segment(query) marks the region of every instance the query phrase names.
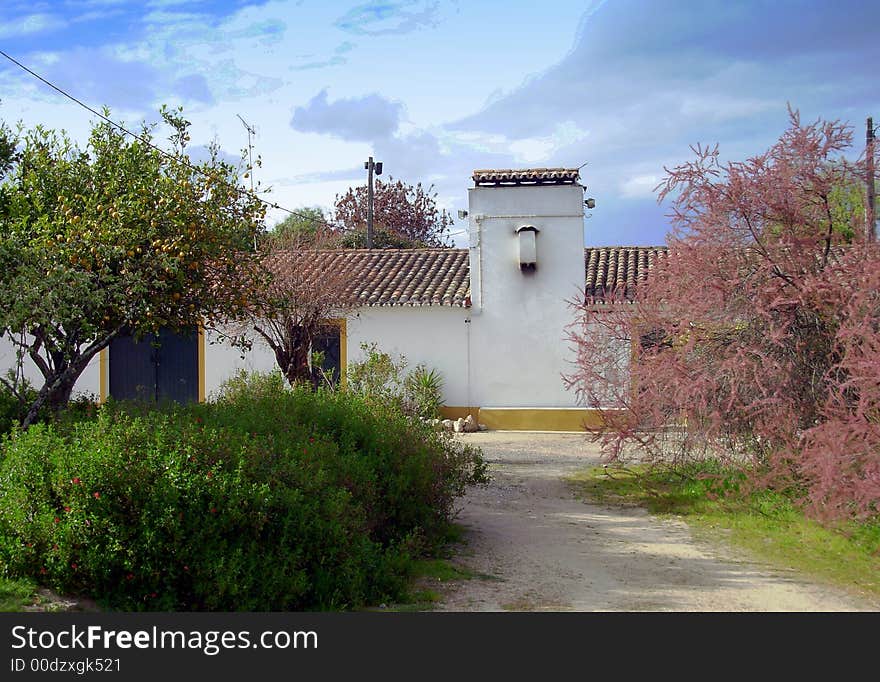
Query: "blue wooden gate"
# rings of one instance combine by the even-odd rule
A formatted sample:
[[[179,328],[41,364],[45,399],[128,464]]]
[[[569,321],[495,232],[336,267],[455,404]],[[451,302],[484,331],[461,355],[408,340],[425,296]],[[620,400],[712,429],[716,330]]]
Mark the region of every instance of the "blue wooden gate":
[[[169,400],[183,403],[199,400],[199,366],[198,333],[196,329],[177,333],[163,329],[156,335],[150,334],[137,341],[130,335],[121,335],[112,341],[109,350],[109,393],[115,400],[138,400],[156,402]]]

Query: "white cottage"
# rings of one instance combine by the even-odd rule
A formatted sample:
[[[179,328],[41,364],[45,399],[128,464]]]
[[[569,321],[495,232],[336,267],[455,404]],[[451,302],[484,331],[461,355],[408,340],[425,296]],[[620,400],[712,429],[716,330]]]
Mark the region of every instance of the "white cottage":
[[[583,232],[584,196],[577,169],[475,170],[468,208],[470,243],[468,249],[365,250],[327,251],[310,255],[312,266],[344,274],[353,312],[337,322],[338,336],[322,340],[325,347],[338,362],[342,375],[348,362],[359,358],[361,343],[375,342],[382,351],[405,355],[410,367],[421,363],[442,373],[446,416],[457,417],[471,413],[491,429],[580,430],[591,413],[577,405],[575,395],[565,389],[561,374],[571,372],[572,353],[565,340],[565,329],[575,317],[570,302],[587,296],[587,302],[602,307],[607,301],[631,299],[636,285],[645,279],[652,264],[666,255],[665,247],[620,247],[584,248]],[[159,396],[205,400],[238,368],[267,371],[275,367],[272,351],[258,342],[243,358],[239,350],[216,340],[210,332],[185,339],[162,338],[162,348],[139,354],[128,339],[119,339],[85,370],[76,388],[100,396],[132,397],[135,385]],[[0,348],[0,365],[4,363],[8,349]]]

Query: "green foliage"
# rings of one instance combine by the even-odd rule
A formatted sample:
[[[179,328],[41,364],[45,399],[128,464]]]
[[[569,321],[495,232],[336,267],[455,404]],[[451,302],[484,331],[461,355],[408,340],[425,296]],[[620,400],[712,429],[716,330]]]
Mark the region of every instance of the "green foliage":
[[[281,371],[277,369],[267,373],[249,372],[239,370],[221,384],[216,398],[219,402],[228,403],[237,403],[246,401],[250,398],[261,400],[269,399],[273,396],[281,394],[287,386]]]
[[[349,391],[372,401],[403,409],[403,372],[407,364],[406,356],[401,356],[396,359],[389,354],[379,349],[377,343],[360,343],[360,351],[365,356],[363,360],[349,364],[347,371],[347,387]]]
[[[0,577],[0,612],[19,612],[24,610],[24,607],[32,604],[39,599],[35,594],[36,586],[29,580],[11,580]]]
[[[0,434],[8,433],[14,424],[22,422],[30,405],[36,398],[37,392],[25,377],[18,382],[17,390],[21,397],[16,396],[5,383],[0,382]],[[9,370],[7,374],[7,381],[15,386],[14,370]],[[49,416],[47,410],[43,409],[38,416],[38,420],[45,421]]]
[[[837,185],[829,191],[829,208],[834,232],[840,235],[845,243],[851,243],[856,234],[853,226],[862,224],[864,220],[866,202],[865,201],[865,189],[861,184],[852,183]]]
[[[436,369],[428,369],[425,365],[419,364],[406,377],[403,382],[404,396],[409,411],[419,417],[429,419],[440,417],[440,408],[443,403],[443,378]]]
[[[259,200],[238,188],[236,168],[220,160],[218,147],[211,148],[211,159],[196,167],[186,154],[189,124],[178,111],[162,109],[162,117],[171,130],[171,151],[166,155],[152,147],[152,129],[145,125],[139,139],[130,138],[108,122],[96,122],[85,147],[76,146],[64,133],[38,127],[17,132],[17,152],[0,190],[0,334],[27,354],[36,354],[45,380],[41,397],[58,409],[65,404],[76,380],[91,358],[125,328],[138,336],[165,328],[185,328],[237,315],[246,304],[242,273],[255,262],[250,256],[254,235],[261,230],[265,207]]]
[[[327,220],[321,208],[317,207],[299,208],[295,213],[290,214],[273,227],[271,231],[267,232],[263,235],[264,241],[269,244],[295,244],[301,248],[313,245],[322,240],[322,236],[328,234],[329,229]]]
[[[389,409],[395,409],[414,417],[429,419],[438,417],[443,403],[443,379],[438,371],[419,364],[408,373],[404,373],[407,366],[406,356],[394,357],[378,348],[376,342],[360,344],[364,359],[349,365],[347,375],[347,386],[348,390]]]
[[[29,576],[62,592],[88,594],[111,608],[130,610],[262,610],[343,609],[393,599],[402,594],[415,556],[443,538],[453,512],[453,500],[470,484],[485,481],[485,464],[478,453],[400,414],[384,413],[355,394],[286,388],[278,373],[269,376],[241,375],[229,382],[214,404],[154,408],[110,403],[91,418],[12,431],[0,449],[0,563],[9,578]]]
[[[7,383],[17,386],[18,397],[14,394],[6,384],[0,381],[0,436],[11,431],[14,425],[22,423],[29,407],[36,399],[37,391],[26,378],[21,378],[16,383],[14,379],[14,373],[11,369],[7,374]],[[77,395],[67,403],[66,409],[58,414],[53,414],[45,404],[36,415],[35,421],[48,422],[53,420],[69,422],[85,417],[90,417],[96,412],[98,405],[97,397],[91,394],[82,393]]]

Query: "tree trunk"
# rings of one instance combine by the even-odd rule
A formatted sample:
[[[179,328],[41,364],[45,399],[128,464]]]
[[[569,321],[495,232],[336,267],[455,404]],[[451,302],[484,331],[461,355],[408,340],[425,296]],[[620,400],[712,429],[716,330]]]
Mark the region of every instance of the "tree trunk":
[[[81,373],[77,373],[73,378],[65,378],[47,397],[47,404],[51,411],[53,418],[57,418],[61,411],[67,407],[76,382]]]
[[[87,358],[81,357],[69,365],[63,370],[45,377],[45,382],[36,399],[31,405],[22,422],[22,428],[25,430],[37,420],[39,413],[45,405],[49,406],[53,417],[57,417],[67,405],[76,382],[93,356]]]

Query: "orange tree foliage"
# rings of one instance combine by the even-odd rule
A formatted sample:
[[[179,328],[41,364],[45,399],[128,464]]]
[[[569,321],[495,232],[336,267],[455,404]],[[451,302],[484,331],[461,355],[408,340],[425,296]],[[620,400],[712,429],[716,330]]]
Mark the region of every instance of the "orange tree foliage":
[[[851,129],[834,121],[804,125],[793,111],[789,128],[767,152],[743,162],[721,164],[716,149],[696,148],[696,159],[668,171],[659,199],[671,198],[674,229],[668,238],[669,257],[655,266],[633,304],[612,304],[603,312],[584,306],[581,321],[570,330],[577,353],[577,370],[567,379],[586,405],[601,410],[605,430],[598,434],[613,459],[635,450],[653,460],[675,461],[705,455],[724,458],[752,473],[754,482],[795,490],[817,517],[873,517],[880,509],[880,249],[864,239],[864,212],[853,209],[850,188],[856,187],[863,169],[842,157],[851,144]]]
[[[66,404],[76,381],[91,359],[124,330],[138,336],[164,328],[179,329],[234,317],[247,303],[248,291],[236,283],[247,281],[238,275],[248,266],[255,234],[263,228],[264,204],[238,187],[235,168],[221,161],[215,148],[210,160],[196,167],[186,164],[187,123],[178,112],[162,109],[163,118],[172,130],[172,152],[164,155],[144,142],[152,140],[151,129],[145,125],[140,140],[128,137],[107,122],[94,124],[86,147],[78,148],[64,134],[38,127],[16,134],[16,149],[0,189],[0,334],[15,346],[20,362],[29,357],[44,377],[35,402],[29,403],[24,425],[29,425],[45,403],[56,411]],[[24,396],[14,378],[5,378],[6,387]]]

